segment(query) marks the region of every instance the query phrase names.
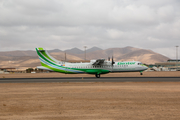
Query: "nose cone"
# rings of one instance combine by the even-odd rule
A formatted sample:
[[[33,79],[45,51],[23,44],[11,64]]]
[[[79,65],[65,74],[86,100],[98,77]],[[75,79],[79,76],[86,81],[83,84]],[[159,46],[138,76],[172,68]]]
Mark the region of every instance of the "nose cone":
[[[144,66],[147,71],[148,67],[146,66]]]
[[[143,64],[144,65],[142,65],[145,70],[149,69],[148,68],[147,66]]]

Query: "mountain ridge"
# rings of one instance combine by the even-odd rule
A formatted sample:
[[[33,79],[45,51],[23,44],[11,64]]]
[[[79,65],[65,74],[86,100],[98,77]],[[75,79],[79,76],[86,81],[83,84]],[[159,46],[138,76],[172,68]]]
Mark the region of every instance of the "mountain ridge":
[[[97,47],[93,47],[86,51],[86,60],[97,59],[101,58],[108,59],[108,57],[113,57],[115,61],[139,61],[143,63],[149,64],[153,64],[159,62],[166,62],[169,58],[153,51],[151,50],[136,48],[128,46],[127,47],[121,48],[114,48],[102,49]],[[31,50],[27,51],[10,51],[4,52],[6,51],[0,52],[0,68],[5,67],[14,67],[18,68],[29,67],[34,67],[39,66],[41,65],[37,55],[36,51],[32,51]],[[77,48],[71,48],[73,49],[64,50],[64,51],[57,49],[52,50],[48,50],[49,54],[55,58],[59,60],[65,60],[65,51],[66,53],[66,60],[83,61],[85,56],[85,52],[84,51]],[[72,50],[78,50],[76,51],[72,52],[74,51]]]

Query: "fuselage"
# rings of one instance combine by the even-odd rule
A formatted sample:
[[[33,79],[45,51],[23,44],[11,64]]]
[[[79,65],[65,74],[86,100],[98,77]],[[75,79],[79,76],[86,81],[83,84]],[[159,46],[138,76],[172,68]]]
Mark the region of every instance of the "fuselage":
[[[92,65],[92,63],[71,63],[57,64],[58,66],[62,66],[64,71],[63,73],[73,73],[71,74],[79,73],[83,73],[94,74],[98,72],[102,74],[105,74],[111,72],[139,72],[143,71],[147,69],[147,66],[143,65],[141,62],[135,61],[129,61],[119,62],[115,62],[112,66],[110,61],[106,61],[104,64],[100,65]],[[60,71],[56,70],[52,70],[58,72]]]
[[[91,60],[89,63],[72,63],[59,61],[50,56],[43,48],[36,48],[37,53],[41,62],[41,65],[43,66],[39,66],[36,68],[41,69],[48,70],[58,72],[69,74],[86,73],[91,74],[95,74],[98,79],[100,76],[100,74],[106,74],[110,72],[139,72],[142,74],[143,71],[149,68],[140,62],[136,61],[132,61],[114,62],[112,58],[112,61],[107,61],[104,59]]]
[[[133,61],[119,62],[115,62],[115,64],[111,65],[111,62],[109,61],[105,61],[109,64],[97,65],[93,65],[90,63],[67,63],[63,65],[66,67],[68,68],[66,69],[84,70],[83,71],[91,69],[94,70],[98,70],[96,69],[102,70],[106,70],[110,72],[130,72],[143,71],[147,69],[147,66],[146,66],[139,62]]]

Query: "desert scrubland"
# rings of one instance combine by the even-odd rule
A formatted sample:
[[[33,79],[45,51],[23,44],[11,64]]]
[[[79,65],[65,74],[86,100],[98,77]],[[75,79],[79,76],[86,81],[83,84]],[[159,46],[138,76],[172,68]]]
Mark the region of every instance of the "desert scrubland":
[[[34,119],[41,120],[95,120],[99,119],[106,120],[114,120],[125,119],[142,120],[146,119],[155,120],[176,120],[180,119],[180,82],[127,82],[111,83],[101,82],[79,83],[71,83],[65,82],[67,83],[0,83],[0,120],[30,120]],[[0,78],[21,78],[54,77],[94,77],[94,75],[82,74],[75,74],[47,73],[29,73],[25,74],[0,74]],[[139,75],[139,73],[114,73],[102,75],[102,77],[180,77],[180,72],[144,72],[143,76]]]
[[[95,120],[99,119],[106,120],[114,120],[125,119],[142,120],[146,119],[153,120],[176,120],[180,119],[180,82],[123,82],[119,83],[0,83],[0,120],[30,120],[34,119],[41,120]]]

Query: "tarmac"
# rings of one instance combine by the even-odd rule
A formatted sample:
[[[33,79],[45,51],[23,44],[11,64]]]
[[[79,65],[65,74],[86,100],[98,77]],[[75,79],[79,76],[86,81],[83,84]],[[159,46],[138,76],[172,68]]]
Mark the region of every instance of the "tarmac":
[[[105,77],[101,78],[89,77],[60,77],[58,78],[0,78],[0,83],[47,83],[58,82],[63,83],[70,82],[74,83],[72,82],[83,82],[81,83],[86,82],[180,82],[180,77]]]

